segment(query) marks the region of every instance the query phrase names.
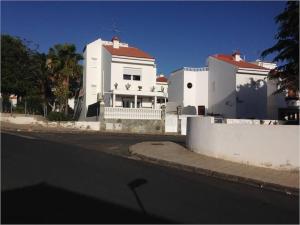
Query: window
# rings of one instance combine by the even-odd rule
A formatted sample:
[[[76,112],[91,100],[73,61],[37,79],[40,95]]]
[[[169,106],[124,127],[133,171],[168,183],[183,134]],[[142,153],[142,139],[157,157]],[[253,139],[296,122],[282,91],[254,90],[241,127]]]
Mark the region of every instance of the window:
[[[133,80],[140,81],[140,76],[138,75],[133,75]]]
[[[123,79],[126,80],[140,81],[141,80],[142,70],[139,68],[134,68],[124,67],[123,72]]]
[[[131,75],[125,74],[123,74],[123,79],[126,80],[131,80]]]
[[[192,83],[188,83],[187,86],[189,89],[192,88]]]

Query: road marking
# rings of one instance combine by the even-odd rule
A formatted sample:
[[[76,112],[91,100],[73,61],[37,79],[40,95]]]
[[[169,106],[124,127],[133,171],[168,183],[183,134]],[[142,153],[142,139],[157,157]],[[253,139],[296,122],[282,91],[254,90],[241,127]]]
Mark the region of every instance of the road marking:
[[[37,139],[37,138],[30,136],[18,134],[9,132],[2,132],[2,133],[16,136],[28,139]]]

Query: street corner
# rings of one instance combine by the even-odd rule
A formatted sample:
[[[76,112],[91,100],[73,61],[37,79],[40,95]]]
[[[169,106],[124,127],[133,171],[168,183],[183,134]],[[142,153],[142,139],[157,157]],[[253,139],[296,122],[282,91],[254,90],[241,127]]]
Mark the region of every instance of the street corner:
[[[146,142],[142,142],[129,146],[129,152],[132,154],[138,154],[142,155],[150,153],[155,157],[155,155],[164,152],[171,151],[175,151],[182,148],[183,150],[184,148],[178,144],[175,143],[170,141],[144,141]]]

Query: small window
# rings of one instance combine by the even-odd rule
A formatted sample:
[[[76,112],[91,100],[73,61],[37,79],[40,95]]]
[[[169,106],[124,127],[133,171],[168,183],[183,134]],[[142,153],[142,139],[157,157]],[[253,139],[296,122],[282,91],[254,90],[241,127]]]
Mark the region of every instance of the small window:
[[[189,89],[192,88],[192,83],[188,83],[187,86]]]
[[[140,81],[140,76],[138,75],[133,75],[133,80]]]
[[[131,80],[131,75],[125,74],[123,74],[123,79],[126,80]]]

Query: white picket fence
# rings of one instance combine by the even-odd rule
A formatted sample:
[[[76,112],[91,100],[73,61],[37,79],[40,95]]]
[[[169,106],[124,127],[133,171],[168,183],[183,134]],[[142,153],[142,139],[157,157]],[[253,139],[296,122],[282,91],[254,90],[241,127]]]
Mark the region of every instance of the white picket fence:
[[[137,108],[127,108],[109,107],[105,107],[104,114],[104,118],[107,119],[132,119],[151,120],[161,120],[161,109],[157,109]]]

